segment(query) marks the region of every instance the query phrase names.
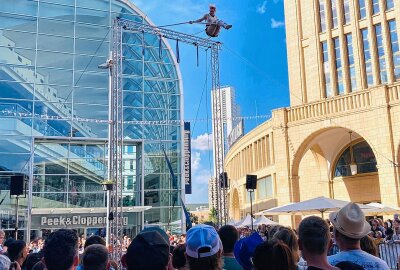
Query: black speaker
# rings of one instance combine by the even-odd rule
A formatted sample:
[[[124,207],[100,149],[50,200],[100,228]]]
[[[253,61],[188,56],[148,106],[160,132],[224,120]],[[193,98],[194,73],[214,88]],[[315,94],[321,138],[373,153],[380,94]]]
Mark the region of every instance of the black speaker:
[[[24,183],[25,177],[22,175],[14,175],[16,176],[11,176],[10,189],[10,195],[17,195],[17,196],[25,194],[24,193]]]
[[[223,188],[228,188],[229,186],[227,173],[225,172],[224,172],[220,174],[220,187]]]
[[[257,175],[246,175],[246,188],[247,190],[251,189],[252,190],[256,189],[257,185]]]

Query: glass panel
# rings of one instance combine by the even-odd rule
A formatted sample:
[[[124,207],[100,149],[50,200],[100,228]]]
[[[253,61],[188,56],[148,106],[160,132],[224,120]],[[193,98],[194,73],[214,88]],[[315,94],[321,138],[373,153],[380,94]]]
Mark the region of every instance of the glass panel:
[[[320,23],[320,32],[325,32],[326,30],[326,9],[325,0],[321,0],[319,1],[319,5]]]
[[[257,188],[258,194],[258,199],[260,200],[270,198],[274,197],[273,196],[273,187],[272,178],[271,176],[267,176],[267,177],[259,179],[258,180]]]
[[[372,61],[371,57],[369,40],[369,36],[368,29],[366,28],[361,30],[362,34],[363,42],[363,47],[365,66],[365,72],[367,79],[367,83],[368,87],[372,86],[374,84],[373,77]]]
[[[372,150],[368,144],[364,141],[357,144],[352,147],[353,151],[353,161],[357,166],[357,174],[368,173],[373,172],[377,172],[376,159]],[[335,177],[342,176],[351,176],[351,172],[350,167],[351,162],[350,147],[348,147],[341,155],[336,164],[334,173]]]
[[[323,64],[325,80],[325,95],[326,97],[330,97],[333,95],[331,81],[330,69],[329,62],[329,56],[328,45],[326,41],[324,41],[323,43],[322,41],[323,59]]]
[[[347,50],[348,57],[349,69],[351,88],[349,92],[351,92],[357,89],[356,75],[355,68],[354,58],[352,42],[352,34],[346,34]]]
[[[344,0],[343,2],[344,16],[344,20],[345,24],[349,24],[351,20],[350,5],[350,0]]]
[[[386,0],[386,10],[390,10],[394,9],[394,0]]]
[[[372,3],[372,5],[373,15],[378,14],[380,12],[379,1],[380,0],[373,0]]]
[[[387,74],[387,70],[386,65],[384,48],[383,41],[382,29],[381,24],[376,24],[375,27],[376,40],[378,57],[379,60],[380,76],[381,83],[385,83],[388,81]]]
[[[365,19],[366,17],[366,4],[365,0],[359,0],[359,18],[361,19]]]
[[[334,38],[335,54],[336,59],[335,60],[336,67],[336,71],[338,87],[338,92],[339,94],[343,94],[344,92],[344,85],[343,70],[341,61],[340,42],[339,38]]]
[[[337,28],[338,24],[338,19],[337,8],[337,4],[336,0],[331,0],[331,4],[332,18],[332,24],[333,28]]]
[[[400,50],[398,36],[396,28],[396,22],[395,20],[391,20],[390,22],[389,20],[389,27],[390,35],[391,47],[393,55],[394,75],[396,79],[400,79]]]

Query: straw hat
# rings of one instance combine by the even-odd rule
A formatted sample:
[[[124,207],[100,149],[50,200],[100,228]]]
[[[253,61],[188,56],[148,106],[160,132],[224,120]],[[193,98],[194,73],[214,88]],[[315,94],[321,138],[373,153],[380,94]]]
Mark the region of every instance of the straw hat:
[[[338,211],[334,212],[329,215],[329,219],[332,224],[337,231],[346,236],[350,238],[356,239],[360,239],[366,235],[367,235],[371,228],[370,224],[365,220],[365,215],[357,204],[353,203],[349,203]]]

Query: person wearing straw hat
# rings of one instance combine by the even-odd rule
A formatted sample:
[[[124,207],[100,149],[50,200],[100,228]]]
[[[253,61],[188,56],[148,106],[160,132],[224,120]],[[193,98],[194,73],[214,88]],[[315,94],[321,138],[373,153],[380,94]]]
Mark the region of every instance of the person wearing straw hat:
[[[381,259],[362,251],[360,245],[360,239],[368,234],[371,228],[370,224],[365,219],[365,215],[357,204],[353,203],[349,203],[338,211],[330,214],[329,219],[334,229],[333,235],[340,249],[339,253],[328,257],[328,260],[331,265],[336,265],[341,262],[348,261],[359,265],[363,267],[367,270],[389,270],[387,263]]]

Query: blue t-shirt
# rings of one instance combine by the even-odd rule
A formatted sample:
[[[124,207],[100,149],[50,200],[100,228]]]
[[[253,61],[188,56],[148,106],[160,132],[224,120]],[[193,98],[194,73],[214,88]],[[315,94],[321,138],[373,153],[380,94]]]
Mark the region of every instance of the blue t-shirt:
[[[359,265],[363,267],[367,270],[389,270],[389,268],[386,262],[379,258],[365,252],[361,250],[351,250],[349,251],[345,251],[339,252],[339,253],[328,257],[328,260],[331,265],[335,265],[340,262],[344,261],[348,261]]]

